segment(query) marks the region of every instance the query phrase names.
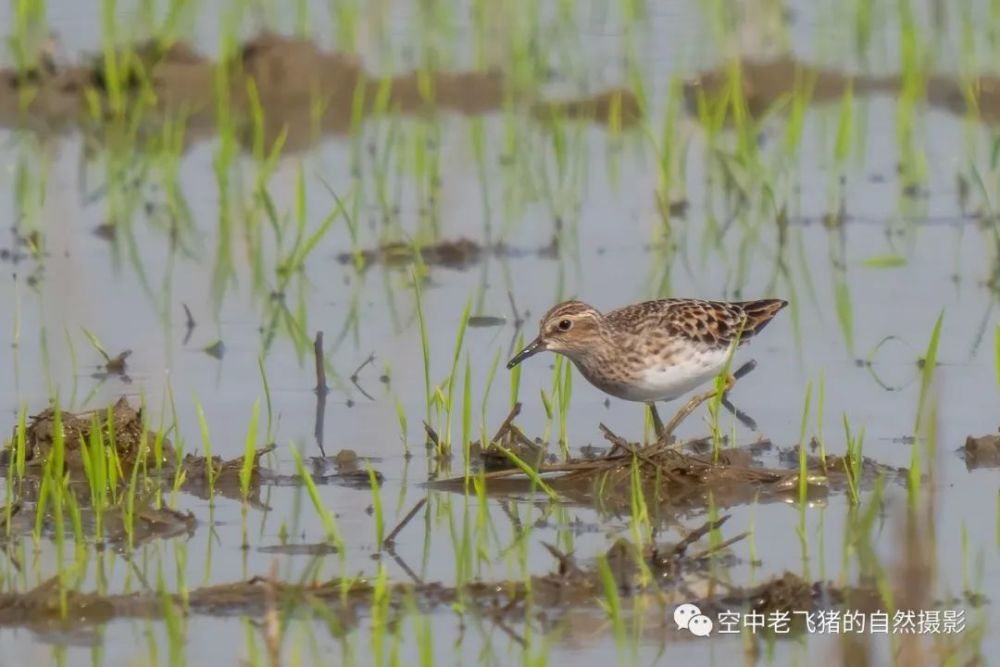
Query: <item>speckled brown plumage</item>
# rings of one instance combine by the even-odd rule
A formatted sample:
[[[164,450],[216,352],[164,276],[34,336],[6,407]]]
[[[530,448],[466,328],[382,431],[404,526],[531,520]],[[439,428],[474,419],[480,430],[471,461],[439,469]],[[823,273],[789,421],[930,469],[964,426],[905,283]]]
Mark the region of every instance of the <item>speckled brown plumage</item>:
[[[548,350],[567,355],[590,382],[607,393],[629,400],[645,401],[668,400],[705,382],[721,370],[734,342],[744,343],[759,333],[788,302],[776,298],[742,302],[722,302],[691,299],[665,299],[628,305],[603,314],[581,301],[568,301],[556,305],[542,318],[539,336],[510,361],[509,368],[539,351]]]

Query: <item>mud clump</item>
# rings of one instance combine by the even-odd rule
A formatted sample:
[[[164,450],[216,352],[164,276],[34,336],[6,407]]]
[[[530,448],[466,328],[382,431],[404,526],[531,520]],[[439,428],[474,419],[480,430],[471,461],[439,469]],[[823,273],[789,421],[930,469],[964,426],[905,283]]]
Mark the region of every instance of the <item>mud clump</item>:
[[[559,117],[574,119],[590,120],[605,125],[626,128],[632,127],[641,121],[643,116],[638,98],[632,91],[622,88],[603,92],[590,97],[560,101],[547,101],[536,103],[532,108],[533,115],[544,120]]]
[[[201,499],[210,499],[213,492],[231,499],[243,499],[241,476],[245,461],[245,455],[224,461],[219,455],[209,458],[188,453],[181,462],[184,478],[182,490]],[[260,503],[259,496],[263,475],[260,463],[261,457],[275,449],[274,444],[254,451],[251,465],[248,489],[248,500],[255,508],[268,509]]]
[[[991,468],[1000,467],[1000,434],[987,434],[982,436],[968,436],[964,446],[960,449],[960,453],[963,457],[969,470],[980,468]]]
[[[595,507],[608,514],[629,514],[633,508],[633,487],[636,480],[641,485],[652,519],[673,517],[679,512],[704,511],[711,495],[717,508],[756,502],[777,502],[796,501],[804,483],[807,502],[824,501],[831,490],[844,490],[850,486],[853,467],[847,459],[829,455],[824,462],[810,456],[804,478],[796,463],[794,468],[768,467],[759,464],[756,457],[761,446],[721,449],[718,453],[704,452],[705,438],[683,443],[663,442],[648,446],[628,442],[601,424],[602,433],[612,446],[605,452],[559,462],[549,461],[531,465],[537,478],[562,500]],[[520,408],[516,405],[484,452],[494,452],[494,458],[483,461],[488,491],[496,493],[523,493],[538,489],[537,481],[528,477],[508,454],[511,444],[534,444],[512,423]],[[865,459],[860,462],[860,476],[855,483],[870,482],[880,475],[903,479],[906,472]],[[465,486],[464,476],[432,481],[431,487],[460,492]]]
[[[517,641],[517,628],[531,619],[557,625],[564,616],[589,610],[602,614],[606,597],[605,578],[595,561],[583,562],[549,544],[543,543],[556,563],[552,572],[513,580],[475,581],[456,586],[419,582],[389,582],[376,587],[369,579],[355,578],[303,583],[278,581],[273,568],[271,575],[193,589],[183,595],[146,590],[137,592],[105,595],[60,590],[57,576],[30,591],[0,593],[0,624],[28,627],[36,631],[57,624],[78,628],[105,623],[116,618],[160,618],[171,603],[184,608],[188,614],[215,616],[266,615],[279,605],[285,609],[313,609],[321,603],[349,629],[365,611],[387,600],[390,607],[399,608],[415,603],[423,610],[448,607],[460,601],[465,610],[493,623]],[[743,535],[703,549],[696,546],[699,540],[726,521],[726,517],[700,526],[674,546],[649,545],[643,549],[622,538],[611,545],[603,557],[623,597],[648,596],[657,615],[682,602],[693,603],[704,611],[742,610],[765,614],[778,611],[807,611],[831,608],[862,597],[877,600],[875,590],[839,588],[823,582],[809,582],[790,572],[750,588],[730,588],[720,596],[692,594],[689,582],[701,586],[712,581],[710,560]],[[284,545],[260,548],[266,553],[324,555],[332,552],[328,545]],[[660,566],[666,560],[672,564],[670,577]],[[654,572],[655,578],[635,576],[642,570]],[[683,636],[672,625],[660,631]]]
[[[546,461],[545,447],[541,444],[531,441],[513,422],[520,412],[521,404],[517,402],[496,433],[485,447],[479,442],[471,443],[470,456],[479,458],[485,471],[510,470],[520,469],[510,455],[512,454],[535,471]]]
[[[186,43],[152,40],[124,46],[113,53],[114,67],[109,67],[104,54],[76,64],[59,64],[54,57],[43,57],[40,63],[22,70],[0,69],[0,126],[28,128],[41,132],[63,131],[74,126],[93,130],[92,102],[97,101],[104,118],[113,118],[121,107],[141,103],[147,111],[142,120],[153,129],[167,117],[182,116],[185,120],[186,144],[212,137],[222,113],[236,124],[236,134],[244,148],[252,149],[261,132],[267,147],[281,139],[285,150],[303,150],[330,134],[342,134],[352,131],[359,111],[363,118],[383,114],[422,114],[439,110],[473,116],[502,111],[506,101],[537,114],[558,109],[565,116],[587,118],[598,123],[632,125],[641,113],[633,93],[617,89],[583,99],[547,103],[512,87],[500,71],[410,72],[387,78],[368,73],[354,54],[325,51],[311,41],[266,32],[244,42],[231,59],[217,63],[199,53]],[[116,81],[108,80],[108,72],[117,71]],[[229,84],[220,89],[220,80]]]
[[[125,469],[141,463],[151,468],[169,465],[174,459],[174,451],[169,440],[146,428],[143,421],[142,410],[133,408],[124,396],[109,408],[78,413],[60,411],[59,415],[62,425],[65,469],[72,474],[83,475],[84,467],[82,445],[90,446],[92,436],[109,446],[113,444],[119,462]],[[26,466],[35,469],[43,467],[52,453],[56,438],[56,408],[49,408],[30,418],[24,433]],[[3,452],[2,459],[5,463],[13,460],[18,434],[16,427],[12,438]]]
[[[825,104],[839,102],[849,90],[854,96],[901,95],[906,85],[903,76],[896,74],[873,76],[852,73],[821,67],[786,56],[769,60],[741,59],[700,73],[688,79],[683,86],[685,106],[689,114],[697,117],[701,102],[728,99],[738,72],[739,94],[746,103],[747,110],[754,118],[761,118],[791,95],[803,93],[810,104]],[[973,106],[978,119],[988,124],[1000,124],[1000,76],[984,75],[964,81],[953,76],[930,74],[923,83],[923,94],[926,105],[957,115],[966,115]]]
[[[426,265],[461,270],[474,266],[487,257],[513,258],[528,257],[550,258],[558,255],[558,242],[555,236],[550,243],[539,248],[531,249],[515,248],[503,243],[484,245],[467,239],[447,240],[431,244],[421,245],[394,241],[385,243],[376,248],[340,253],[336,259],[342,264],[353,264],[365,267],[379,264],[391,267],[407,266],[418,259]]]
[[[197,520],[191,512],[180,512],[167,507],[153,507],[146,501],[131,514],[131,525],[124,507],[115,507],[104,514],[105,541],[120,551],[124,551],[129,545],[133,547],[157,539],[168,539],[184,535],[192,536],[197,526]]]

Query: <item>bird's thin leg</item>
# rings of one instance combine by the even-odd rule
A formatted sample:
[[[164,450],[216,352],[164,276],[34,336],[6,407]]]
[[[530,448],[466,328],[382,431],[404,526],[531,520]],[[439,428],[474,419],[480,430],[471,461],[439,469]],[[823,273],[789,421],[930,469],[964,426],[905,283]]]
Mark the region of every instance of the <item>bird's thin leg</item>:
[[[721,401],[721,405],[727,409],[732,414],[747,428],[753,431],[757,431],[757,425],[754,419],[733,405],[730,401],[727,394],[723,394]]]
[[[692,398],[677,412],[666,426],[660,430],[656,446],[669,446],[670,437],[679,424],[698,408],[701,404],[711,399],[717,395],[717,390],[713,389],[697,395]],[[728,376],[722,390],[721,403],[734,414],[737,418],[751,429],[756,430],[756,425],[753,420],[733,406],[727,397],[729,391],[734,385],[737,380],[752,371],[756,366],[756,361],[750,360],[744,364],[734,373]]]
[[[670,446],[669,440],[677,426],[700,406],[704,402],[714,397],[718,393],[713,389],[692,397],[671,419],[666,426],[662,428],[658,437],[656,447]]]
[[[754,419],[734,406],[730,400],[728,395],[730,390],[736,381],[750,373],[756,368],[757,364],[756,360],[751,359],[738,368],[728,379],[720,401],[721,405],[737,418],[744,426],[753,431],[757,431],[757,425]]]
[[[663,424],[654,402],[649,402],[648,405],[654,425],[655,434],[657,439],[661,437],[663,430]]]
[[[746,362],[737,369],[732,375],[734,381],[740,379],[754,370],[757,366],[756,360],[752,359]]]

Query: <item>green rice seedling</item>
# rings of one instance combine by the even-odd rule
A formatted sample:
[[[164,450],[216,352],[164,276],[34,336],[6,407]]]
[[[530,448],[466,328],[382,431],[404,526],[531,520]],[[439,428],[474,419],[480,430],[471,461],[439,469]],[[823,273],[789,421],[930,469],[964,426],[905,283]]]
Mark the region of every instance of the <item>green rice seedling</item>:
[[[424,377],[424,385],[426,404],[426,419],[430,423],[431,415],[432,397],[430,375],[430,361],[429,342],[427,328],[423,309],[421,293],[420,282],[416,274],[411,271],[411,278],[414,288],[415,302],[420,334],[423,363]]]
[[[536,470],[525,462],[512,451],[508,449],[498,445],[501,452],[506,456],[528,477],[531,482],[531,490],[540,489],[548,495],[553,500],[558,500],[558,495],[540,476]]]
[[[263,389],[265,397],[265,402],[267,417],[265,439],[266,444],[271,443],[273,434],[273,413],[272,402],[269,384],[265,368],[263,355],[258,355],[258,367],[260,372]]]
[[[433,627],[429,616],[420,612],[413,597],[411,595],[407,606],[409,613],[413,634],[417,642],[418,663],[420,667],[435,667],[434,655]]]
[[[796,71],[792,94],[789,102],[784,135],[784,148],[786,155],[794,155],[798,153],[804,128],[806,113],[814,91],[817,76],[805,72],[802,67]]]
[[[27,443],[26,440],[26,426],[27,404],[22,404],[21,408],[18,413],[18,417],[15,438],[15,444],[16,450],[14,459],[16,463],[14,467],[18,480],[23,479],[25,472]]]
[[[807,383],[805,394],[802,417],[800,424],[799,447],[799,502],[804,505],[805,504],[808,485],[808,477],[806,444],[806,435],[812,400],[812,380]]]
[[[199,427],[207,464],[205,468],[206,483],[209,497],[208,502],[210,507],[214,505],[214,497],[215,471],[214,467],[211,463],[213,455],[212,452],[212,444],[208,429],[207,419],[199,399],[195,396],[195,407],[199,422]]]
[[[921,383],[915,422],[914,430],[919,432],[920,428],[921,420],[927,394],[937,363],[937,354],[944,312],[942,311],[939,315],[933,328],[923,361],[921,372]]]
[[[487,417],[487,407],[489,403],[489,399],[497,368],[499,363],[501,350],[497,347],[487,374],[483,396],[480,406],[480,420],[481,442],[484,446],[490,444],[487,442],[488,436],[486,431]],[[998,373],[1000,373],[1000,335],[998,335]]]
[[[340,203],[323,219],[316,230],[306,238],[306,221],[305,182],[301,164],[298,171],[296,191],[296,235],[291,248],[286,256],[280,261],[276,270],[278,277],[278,284],[277,291],[282,294],[286,289],[289,281],[293,274],[302,273],[307,258],[319,243],[326,235],[340,216],[345,214]]]
[[[120,56],[116,25],[117,0],[102,0],[101,7],[103,71],[104,83],[110,109],[114,116],[120,118],[124,116],[123,64],[119,60]]]
[[[451,503],[447,504],[447,516],[449,535],[453,552],[455,572],[455,583],[457,587],[463,586],[468,579],[472,571],[473,560],[472,555],[471,532],[469,504],[469,495],[464,495],[461,519],[461,525],[457,526]],[[459,610],[462,602],[458,602]]]
[[[457,384],[457,375],[461,353],[463,347],[465,335],[473,301],[469,298],[463,310],[459,322],[454,349],[452,364],[447,383],[447,393],[445,407],[446,423],[444,431],[445,435],[442,445],[442,450],[438,454],[449,455],[452,447],[452,420],[454,404],[455,385]]]
[[[653,542],[653,527],[651,522],[640,475],[637,456],[632,458],[630,474],[631,528],[635,545],[641,552],[645,545]],[[636,561],[640,566],[640,585],[647,585],[652,579],[652,575],[644,560],[640,558]]]
[[[477,501],[477,513],[475,525],[476,531],[476,539],[475,548],[477,565],[491,560],[494,551],[490,549],[490,539],[491,533],[497,542],[500,542],[490,511],[490,505],[487,493],[487,484],[484,476],[485,472],[481,468],[473,480],[473,486]],[[477,566],[477,576],[482,575]]]
[[[108,440],[106,449],[107,457],[107,466],[108,486],[112,495],[113,501],[116,503],[120,501],[122,492],[119,488],[120,481],[124,479],[124,469],[120,458],[118,454],[117,441],[117,435],[114,422],[113,406],[108,406],[105,419],[105,426]]]
[[[15,0],[12,4],[14,20],[11,32],[8,38],[8,46],[18,72],[24,73],[36,66],[46,21],[47,7],[45,0]],[[21,103],[25,104],[31,99],[27,96]]]
[[[799,537],[804,570],[804,574],[808,576],[808,561],[809,549],[806,525],[806,517],[808,482],[808,456],[806,446],[806,431],[811,407],[812,381],[807,383],[800,429],[798,452],[799,468],[798,482],[799,520],[797,531]]]
[[[372,505],[376,536],[376,551],[381,552],[383,548],[384,530],[384,521],[380,488],[375,472],[370,463],[368,465],[368,473],[369,481],[372,493]]]
[[[251,478],[252,478],[256,447],[259,412],[259,399],[253,403],[249,425],[245,441],[243,461],[239,474],[240,489],[245,504],[249,498]]]
[[[510,370],[510,404],[512,408],[518,401],[521,373],[521,365],[519,364]],[[518,338],[516,349],[523,349],[524,341],[524,337],[522,333]]]
[[[745,322],[741,322],[733,343],[729,350],[723,367],[715,379],[715,385],[716,393],[708,402],[707,406],[710,414],[713,442],[713,458],[718,458],[721,448],[721,433],[718,418],[722,406],[722,402],[730,374],[731,362],[741,339]]]
[[[602,554],[597,557],[597,567],[604,594],[601,604],[610,617],[619,654],[623,654],[626,643],[626,630],[620,595],[616,581],[606,557]]]
[[[36,513],[33,537],[36,545],[40,542],[42,527],[46,511],[50,502],[53,504],[54,511],[61,513],[61,472],[64,468],[64,436],[61,410],[57,401],[54,408],[52,435],[52,449],[44,465],[41,484],[36,505]],[[61,526],[57,526],[57,531],[61,530]],[[60,471],[58,475],[55,471]]]
[[[847,453],[847,461],[848,465],[845,471],[848,482],[848,489],[851,503],[855,505],[860,502],[860,495],[859,488],[861,472],[864,431],[863,427],[856,437],[852,437],[850,426],[845,412],[843,418]]]
[[[160,407],[160,423],[155,429],[150,429],[150,425],[147,422],[149,411],[146,409],[144,395],[141,410],[143,425],[143,431],[146,432],[153,430],[154,436],[152,450],[154,460],[153,465],[154,471],[158,473],[162,471],[164,456],[164,443],[166,438],[167,432],[164,421],[166,414],[166,394],[163,395]],[[147,450],[148,446],[145,440],[141,443],[140,452],[140,457],[141,465],[147,466]]]
[[[388,587],[388,578],[386,570],[383,564],[379,562],[377,573],[374,579],[371,615],[371,640],[373,655],[373,664],[378,665],[384,664],[384,647],[386,634],[390,620],[389,616],[390,612],[391,597]]]
[[[139,475],[140,465],[133,465],[130,473],[128,485],[124,495],[123,518],[123,522],[127,540],[127,546],[130,551],[134,548],[136,498],[138,487],[140,480]]]
[[[11,341],[11,346],[15,351],[14,357],[15,365],[18,363],[20,346],[21,324],[21,309],[22,303],[20,285],[20,281],[14,281],[13,285],[14,297],[14,304]],[[77,367],[76,361],[75,348],[71,348],[71,357],[72,367],[75,376]],[[16,365],[15,367],[15,378],[16,376]],[[68,331],[67,338],[69,338]]]
[[[245,616],[242,619],[242,624],[244,628],[246,655],[246,663],[252,667],[263,667],[261,655],[257,645],[256,634],[256,629],[249,617]]]
[[[112,363],[113,358],[102,344],[98,337],[86,328],[81,326],[81,328],[88,341],[91,345],[107,363]]]
[[[995,329],[995,367],[997,384],[1000,386],[1000,325],[997,325]]]
[[[463,388],[462,436],[461,440],[463,451],[463,457],[466,476],[468,473],[470,458],[471,435],[472,403],[471,362],[467,351],[466,357]]]
[[[823,467],[826,468],[826,439],[823,434],[823,414],[826,410],[826,379],[822,370],[819,374],[819,394],[816,400],[816,440],[819,444],[819,460]]]
[[[410,454],[410,450],[408,444],[408,429],[407,418],[405,409],[397,395],[395,398],[395,404],[397,419],[399,424],[404,451],[404,454],[407,458]]]
[[[543,430],[542,441],[548,441],[550,436],[551,425],[554,414],[552,402],[544,388],[540,388],[540,397],[546,417],[545,426]]]
[[[108,462],[103,435],[97,417],[92,417],[88,443],[79,443],[83,453],[82,460],[90,491],[91,507],[94,515],[95,527],[95,541],[99,543],[103,540],[103,524],[104,512],[109,503],[108,488]]]
[[[834,297],[837,316],[841,329],[844,334],[848,352],[853,354],[854,347],[853,324],[853,310],[850,289],[845,276],[839,271],[837,276],[834,280]]]
[[[559,439],[560,445],[564,458],[568,460],[569,456],[568,429],[567,423],[570,403],[572,392],[572,364],[565,362],[563,377],[558,397],[559,399]]]
[[[849,81],[841,101],[840,113],[836,133],[834,155],[837,165],[842,167],[848,156],[850,148],[853,125],[853,106],[854,102],[853,91],[853,82]]]
[[[290,446],[297,473],[300,477],[306,489],[312,503],[324,526],[327,540],[335,546],[342,554],[344,547],[344,543],[337,527],[334,515],[325,508],[313,478],[305,468],[301,455],[296,447]]]
[[[469,133],[473,156],[476,164],[478,184],[483,212],[484,238],[488,241],[492,239],[492,209],[490,205],[490,177],[487,164],[486,134],[483,119],[477,117],[469,120]]]

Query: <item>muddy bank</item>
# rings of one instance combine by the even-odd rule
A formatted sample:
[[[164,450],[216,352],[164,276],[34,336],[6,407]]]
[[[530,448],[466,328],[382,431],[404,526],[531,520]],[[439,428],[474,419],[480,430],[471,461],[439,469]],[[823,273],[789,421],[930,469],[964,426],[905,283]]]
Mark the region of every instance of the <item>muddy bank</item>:
[[[386,242],[372,249],[340,253],[336,259],[342,264],[352,264],[364,268],[378,264],[391,267],[401,267],[410,265],[418,260],[425,265],[461,270],[477,264],[489,257],[508,258],[532,257],[539,258],[553,258],[557,256],[559,248],[558,237],[553,237],[550,243],[538,248],[516,248],[502,242],[485,245],[463,238],[448,240],[422,245],[414,243]]]
[[[878,95],[900,96],[908,85],[916,85],[917,100],[923,100],[928,106],[958,115],[974,112],[979,120],[990,125],[1000,123],[1000,75],[985,74],[965,81],[949,75],[928,74],[925,79],[909,84],[899,75],[873,76],[820,67],[788,57],[765,61],[743,59],[700,73],[684,82],[683,91],[686,108],[690,114],[697,115],[702,100],[717,102],[728,97],[734,85],[738,86],[751,116],[759,118],[798,92],[804,93],[809,104],[838,103],[850,89],[856,98]]]
[[[255,143],[254,111],[260,109],[262,139],[268,147],[283,136],[285,150],[304,149],[328,135],[349,133],[354,122],[376,114],[408,114],[441,111],[466,115],[480,115],[501,110],[508,99],[540,119],[558,115],[587,119],[596,123],[627,128],[642,118],[638,100],[631,91],[617,88],[579,99],[541,100],[534,92],[514,90],[499,71],[413,72],[385,79],[366,73],[358,59],[349,54],[324,51],[311,42],[267,33],[245,42],[232,60],[216,63],[182,42],[166,45],[148,41],[117,52],[110,68],[102,56],[85,63],[63,65],[48,56],[29,71],[0,70],[0,127],[25,127],[42,132],[59,132],[78,127],[92,129],[120,109],[140,109],[143,128],[168,118],[183,118],[187,145],[214,135],[221,113],[234,122],[238,141],[249,150]],[[104,118],[95,118],[87,95],[97,95]]]
[[[271,444],[254,450],[249,461],[242,455],[231,459],[187,453],[180,457],[165,433],[148,429],[142,411],[123,397],[106,408],[77,413],[49,408],[25,420],[24,427],[15,426],[0,455],[0,469],[17,468],[23,450],[23,476],[13,475],[15,507],[20,511],[12,513],[9,529],[12,535],[30,535],[35,528],[35,515],[51,465],[61,464],[65,491],[72,494],[83,520],[84,538],[116,547],[133,546],[151,539],[192,533],[196,526],[195,517],[151,503],[155,489],[162,493],[177,490],[203,500],[221,497],[245,503],[258,510],[270,509],[261,499],[261,489],[269,485],[295,486],[303,484],[300,476],[280,474],[264,466],[262,459],[276,448]],[[356,475],[349,471],[328,472],[315,469],[311,474],[315,484],[344,484],[357,482],[367,489],[370,485],[367,469]],[[104,480],[109,504],[100,509],[102,528],[98,531],[94,500],[93,480]],[[53,510],[49,502],[41,524],[44,534],[55,534]],[[134,499],[127,499],[133,475],[137,481]]]
[[[724,585],[725,594],[692,595],[692,587],[711,591],[710,559],[723,555],[743,534],[710,547],[699,546],[700,540],[726,522],[724,518],[693,530],[676,544],[650,544],[641,549],[625,539],[615,541],[597,561],[581,562],[546,543],[556,565],[550,573],[520,580],[474,581],[456,586],[421,582],[392,582],[382,585],[363,577],[308,583],[281,582],[274,575],[197,588],[183,594],[148,591],[106,595],[61,589],[56,577],[29,591],[0,593],[0,625],[26,627],[40,632],[90,627],[121,618],[161,618],[170,606],[189,614],[216,616],[262,616],[275,609],[311,608],[322,604],[343,623],[344,629],[356,626],[359,617],[378,605],[394,614],[406,614],[413,603],[423,610],[446,609],[460,603],[465,610],[502,626],[516,638],[520,627],[531,618],[547,627],[560,622],[565,615],[589,611],[603,616],[607,591],[603,571],[610,574],[621,597],[649,596],[649,631],[678,638],[689,637],[669,623],[661,623],[680,602],[693,602],[705,610],[744,609],[766,614],[777,611],[812,611],[864,600],[873,607],[879,602],[875,589],[840,587],[824,582],[809,582],[789,572],[749,588]]]
[[[495,494],[522,494],[542,491],[563,502],[592,507],[605,514],[629,515],[634,508],[634,484],[640,484],[650,516],[655,521],[670,520],[676,516],[701,513],[711,504],[723,508],[752,503],[798,502],[803,493],[807,502],[824,502],[829,494],[867,487],[878,477],[903,481],[907,471],[886,466],[865,457],[855,461],[849,456],[806,457],[804,473],[800,471],[797,449],[779,453],[779,458],[789,460],[791,468],[762,466],[759,453],[775,447],[766,441],[743,447],[726,446],[713,453],[711,438],[698,438],[684,442],[668,441],[648,445],[627,441],[601,425],[602,434],[612,447],[605,451],[563,461],[554,461],[537,442],[530,439],[513,423],[521,407],[517,404],[486,448],[477,445],[472,449],[479,454],[487,492]],[[431,488],[463,493],[468,483],[463,475],[429,482]],[[532,469],[529,475],[522,466]]]

